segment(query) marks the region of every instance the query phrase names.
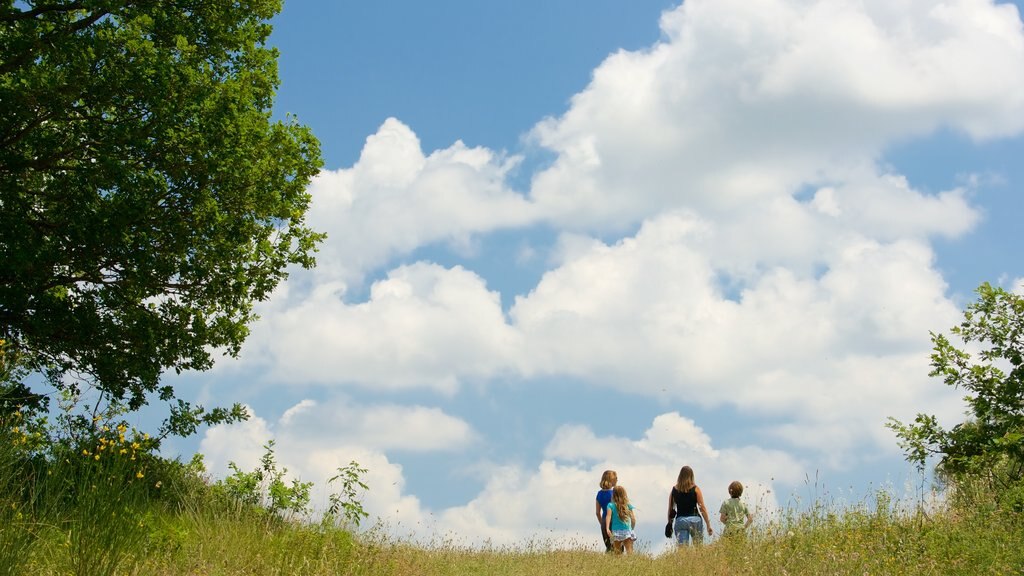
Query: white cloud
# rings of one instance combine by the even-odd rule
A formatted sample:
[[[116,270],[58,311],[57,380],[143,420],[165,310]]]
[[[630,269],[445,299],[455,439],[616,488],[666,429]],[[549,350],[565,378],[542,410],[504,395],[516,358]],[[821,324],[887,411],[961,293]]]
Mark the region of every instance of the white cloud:
[[[327,402],[302,401],[286,410],[276,422],[271,423],[258,416],[249,408],[250,419],[239,424],[214,426],[207,430],[201,442],[200,451],[206,455],[210,470],[218,474],[226,473],[228,462],[233,461],[243,470],[255,468],[268,441],[274,440],[276,453],[282,465],[294,471],[314,469],[324,474],[346,464],[354,457],[343,454],[372,455],[386,452],[446,452],[466,449],[479,440],[477,434],[467,423],[436,408],[387,404],[358,404],[345,397],[337,397]],[[316,476],[321,481],[328,476]]]
[[[487,377],[509,365],[519,346],[517,334],[505,324],[498,293],[488,290],[480,276],[459,267],[448,269],[424,262],[393,269],[386,278],[372,284],[367,302],[346,304],[338,293],[323,289],[313,291],[306,299],[262,311],[264,318],[256,327],[243,355],[247,361],[269,366],[264,376],[275,381],[332,385],[352,384],[359,386],[392,389],[426,387],[452,393],[464,378]]]
[[[887,145],[946,127],[966,131],[978,138],[1018,134],[1024,125],[1024,39],[1014,6],[967,0],[937,5],[929,1],[893,2],[694,0],[664,15],[661,24],[667,40],[644,52],[618,52],[596,69],[590,86],[574,97],[569,112],[538,124],[533,133],[538,143],[559,155],[553,167],[537,175],[530,195],[549,216],[564,226],[619,226],[667,209],[687,207],[709,214],[724,214],[767,198],[793,195],[800,186],[873,174],[874,164]]]
[[[721,528],[717,521],[718,506],[727,496],[727,483],[738,479],[746,485],[745,499],[765,518],[778,512],[778,503],[772,487],[775,482],[798,483],[806,472],[805,466],[786,453],[747,446],[724,449],[712,447],[710,438],[692,421],[675,412],[657,416],[640,439],[595,436],[586,426],[566,425],[557,431],[545,451],[545,458],[534,470],[505,466],[496,468],[484,489],[468,503],[437,512],[438,523],[472,544],[478,545],[485,541],[500,545],[520,544],[533,538],[556,547],[598,546],[600,532],[594,512],[594,498],[603,469],[614,469],[637,509],[638,530],[644,544],[654,551],[667,545],[662,533],[667,510],[668,495],[682,464],[694,468],[715,528]]]
[[[429,543],[444,537],[469,546],[522,544],[531,541],[553,546],[598,546],[599,538],[593,502],[602,470],[612,468],[618,471],[620,484],[626,486],[638,511],[638,530],[645,540],[659,547],[669,491],[682,464],[694,467],[716,529],[717,506],[726,496],[726,485],[737,478],[747,486],[745,498],[765,518],[777,513],[778,505],[772,486],[777,482],[795,484],[806,474],[806,466],[788,454],[751,445],[728,448],[713,448],[710,437],[691,420],[675,412],[658,415],[638,439],[599,437],[583,426],[569,424],[556,431],[536,469],[504,465],[492,467],[485,487],[463,504],[437,510],[425,508],[417,497],[406,493],[403,468],[388,459],[387,451],[327,433],[325,437],[311,436],[294,427],[295,420],[279,419],[273,427],[250,411],[251,419],[241,424],[215,426],[207,431],[201,444],[217,477],[227,473],[226,462],[233,461],[244,471],[256,467],[264,444],[273,437],[279,467],[288,468],[290,477],[315,482],[316,506],[322,511],[331,488],[325,481],[353,459],[368,471],[361,477],[371,488],[361,495],[363,507],[372,514],[364,528],[382,522],[383,529],[399,537]],[[317,406],[301,404],[307,412],[318,413]],[[405,417],[392,424],[402,428]],[[416,434],[418,430],[404,429],[405,434]]]
[[[645,51],[620,51],[604,61],[564,115],[542,121],[530,132],[534,142],[555,154],[554,163],[535,174],[525,197],[511,189],[506,178],[518,159],[460,143],[425,154],[412,129],[391,118],[368,140],[355,166],[322,173],[312,185],[311,225],[329,234],[314,272],[297,272],[265,307],[241,363],[274,383],[371,389],[383,393],[421,388],[454,395],[466,381],[567,376],[591,385],[703,408],[723,407],[758,420],[758,440],[815,452],[826,466],[846,468],[896,450],[883,424],[889,415],[906,420],[919,410],[954,419],[961,409],[958,394],[928,378],[929,330],[944,331],[960,317],[935,262],[932,241],[960,238],[980,223],[980,211],[970,203],[973,184],[929,194],[883,164],[886,147],[944,128],[980,138],[1019,134],[1024,125],[1024,36],[1014,7],[978,1],[689,0],[661,19],[665,40]],[[568,425],[554,435],[538,468],[499,467],[481,495],[434,516],[460,534],[509,543],[542,528],[559,540],[592,530],[580,486],[592,487],[605,467],[616,467],[636,492],[645,531],[658,529],[664,489],[684,459],[721,490],[734,477],[767,487],[765,476],[802,466],[789,455],[761,447],[716,448],[695,422],[670,413],[656,419],[642,437],[597,437],[586,424]],[[480,440],[464,421],[434,409],[383,404],[354,411],[340,404],[300,403],[273,425],[256,418],[236,430],[212,429],[203,447],[219,463],[229,453],[251,460],[274,430],[296,468],[323,477],[354,454],[372,464],[374,481],[388,484],[369,501],[375,513],[404,523],[430,516],[415,497],[402,493],[402,470],[385,453],[467,447]],[[474,254],[474,237],[498,230],[524,230],[541,222],[559,236],[552,248],[525,237],[518,258],[532,263],[547,255],[549,270],[505,312],[499,291],[466,265],[403,261],[414,250],[441,242],[455,247],[458,255]],[[351,441],[327,444],[293,431],[321,426]],[[355,302],[353,286],[379,275],[364,302]]]
[[[249,409],[250,419],[241,423],[213,426],[205,432],[200,444],[200,452],[205,455],[208,468],[218,479],[229,474],[228,463],[233,462],[243,471],[253,470],[258,466],[266,444],[274,440],[274,454],[279,470],[287,469],[286,479],[314,482],[312,505],[314,516],[326,510],[329,494],[340,492],[341,486],[327,483],[343,467],[354,461],[367,471],[359,478],[371,488],[358,494],[359,502],[371,518],[362,525],[367,528],[382,520],[393,533],[408,537],[426,527],[431,513],[423,508],[419,498],[406,492],[402,466],[390,460],[388,453],[462,450],[476,441],[476,433],[463,421],[434,408],[387,405],[356,405],[344,398],[337,398],[325,404],[305,400],[286,410],[276,422],[270,423]]]
[[[518,162],[517,157],[506,157],[484,148],[470,148],[458,141],[448,148],[424,155],[418,139],[411,129],[394,118],[388,118],[374,135],[368,137],[358,162],[349,169],[325,170],[315,178],[309,189],[313,199],[308,221],[314,228],[327,233],[330,240],[321,248],[316,273],[324,282],[341,280],[345,283],[359,282],[365,273],[419,247],[437,242],[464,246],[473,234],[527,224],[534,219],[532,207],[523,197],[509,188],[505,181],[507,174]]]

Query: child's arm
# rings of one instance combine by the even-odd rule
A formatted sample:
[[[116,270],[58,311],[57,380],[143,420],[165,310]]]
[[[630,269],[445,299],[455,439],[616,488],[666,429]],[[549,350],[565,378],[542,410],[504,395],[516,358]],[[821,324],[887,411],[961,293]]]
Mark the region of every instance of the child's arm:
[[[597,520],[599,524],[603,524],[602,511],[601,504],[595,499],[595,511]]]
[[[611,531],[610,527],[613,511],[609,508],[608,512],[605,516],[604,523],[606,533],[610,535]]]
[[[630,508],[631,528],[635,530],[636,526],[636,518],[634,509],[631,506]]]

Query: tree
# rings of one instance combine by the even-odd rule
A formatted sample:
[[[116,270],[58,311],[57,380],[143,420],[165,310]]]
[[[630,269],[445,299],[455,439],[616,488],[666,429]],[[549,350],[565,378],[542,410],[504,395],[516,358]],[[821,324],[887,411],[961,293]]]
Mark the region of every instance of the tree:
[[[293,120],[272,121],[271,108],[278,84],[276,49],[265,45],[271,29],[268,20],[281,9],[281,0],[0,0],[0,337],[26,370],[42,374],[57,390],[94,386],[106,397],[138,410],[154,392],[163,400],[173,400],[173,389],[159,384],[162,372],[209,369],[214,350],[236,356],[254,318],[253,304],[268,297],[291,265],[312,266],[315,246],[323,238],[304,224],[310,198],[305,189],[321,165],[319,144],[308,128]]]
[[[933,348],[931,376],[943,377],[944,384],[967,390],[968,420],[946,431],[932,415],[918,414],[913,424],[905,425],[891,418],[889,425],[897,434],[909,460],[922,469],[930,456],[939,456],[938,471],[951,478],[982,475],[998,490],[1009,489],[1024,480],[1024,297],[984,283],[977,290],[978,300],[965,309],[963,322],[950,331],[966,344],[977,343],[980,348],[975,357],[953,345],[946,336],[932,333]]]

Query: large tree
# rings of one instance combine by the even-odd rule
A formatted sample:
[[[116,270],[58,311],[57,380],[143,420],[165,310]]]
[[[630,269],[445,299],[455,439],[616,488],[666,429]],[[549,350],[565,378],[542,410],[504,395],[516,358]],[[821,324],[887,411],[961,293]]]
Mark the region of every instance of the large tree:
[[[305,187],[321,165],[319,144],[310,131],[293,120],[273,121],[270,111],[278,84],[276,50],[266,45],[281,0],[0,0],[0,337],[26,370],[43,374],[59,390],[85,382],[132,409],[142,406],[154,392],[169,401],[174,391],[159,382],[162,372],[209,369],[214,351],[237,354],[253,319],[253,303],[266,298],[294,263],[309,268],[319,236],[304,221],[310,199]]]

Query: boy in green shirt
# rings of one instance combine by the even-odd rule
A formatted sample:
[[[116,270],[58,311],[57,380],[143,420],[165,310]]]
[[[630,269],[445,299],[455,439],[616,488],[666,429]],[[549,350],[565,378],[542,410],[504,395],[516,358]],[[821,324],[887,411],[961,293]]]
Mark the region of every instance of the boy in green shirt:
[[[743,485],[738,481],[734,481],[727,487],[731,498],[723,502],[720,508],[720,521],[726,526],[722,534],[726,536],[745,534],[746,528],[749,527],[753,520],[753,515],[745,504],[739,499],[743,491]]]

